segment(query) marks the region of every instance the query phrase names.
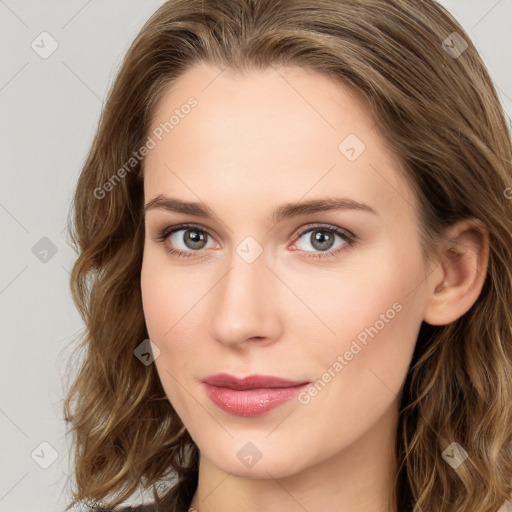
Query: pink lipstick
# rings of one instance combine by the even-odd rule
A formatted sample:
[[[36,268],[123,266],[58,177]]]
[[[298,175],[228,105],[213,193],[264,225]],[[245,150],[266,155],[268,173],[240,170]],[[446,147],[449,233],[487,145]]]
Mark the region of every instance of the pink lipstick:
[[[257,416],[265,413],[294,398],[309,385],[310,381],[294,381],[272,376],[250,375],[242,379],[223,373],[209,376],[202,381],[205,385],[207,396],[220,408],[226,412],[241,416]]]

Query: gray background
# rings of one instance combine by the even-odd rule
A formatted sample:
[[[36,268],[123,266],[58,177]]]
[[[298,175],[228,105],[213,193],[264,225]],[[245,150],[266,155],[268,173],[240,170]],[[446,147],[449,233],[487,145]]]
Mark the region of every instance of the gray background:
[[[0,0],[0,47],[1,51],[0,98],[2,109],[0,145],[1,165],[0,219],[2,232],[0,288],[1,327],[2,333],[0,419],[0,511],[53,512],[64,509],[67,502],[66,476],[69,472],[68,449],[61,409],[65,371],[70,342],[82,327],[81,319],[74,307],[69,291],[69,272],[75,255],[64,238],[64,229],[74,186],[94,133],[104,98],[126,50],[142,25],[164,0],[31,0]],[[474,41],[487,65],[508,115],[512,117],[512,0],[443,0],[442,4],[455,15]],[[57,50],[44,60],[31,46],[45,30],[58,44]],[[51,39],[45,39],[44,50],[51,48]],[[143,498],[135,495],[132,501]]]

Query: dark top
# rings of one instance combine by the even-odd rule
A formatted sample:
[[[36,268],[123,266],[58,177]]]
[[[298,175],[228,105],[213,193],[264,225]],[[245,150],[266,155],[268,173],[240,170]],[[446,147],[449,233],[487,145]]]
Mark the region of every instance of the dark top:
[[[118,508],[95,508],[89,509],[89,512],[156,512],[155,503],[150,503],[142,505],[134,506],[129,506]],[[179,512],[186,512],[186,509],[179,509]]]
[[[179,512],[188,512],[190,508],[190,504],[197,488],[198,480],[198,474],[197,470],[189,473],[184,477],[172,488],[167,491],[161,499],[157,506],[154,502],[142,505],[113,508],[96,507],[90,508],[88,512]]]
[[[129,506],[118,508],[100,508],[96,507],[89,509],[89,512],[155,512],[155,508],[154,503],[149,503],[151,504],[147,504],[135,506]]]
[[[89,509],[89,512],[156,512],[157,510],[154,503],[147,504],[135,506],[129,506],[118,508],[99,508],[97,507]],[[188,512],[189,508],[181,507],[171,509],[174,512]]]
[[[154,510],[154,505],[152,504],[147,504],[145,505],[141,505],[134,507],[130,506],[128,507],[124,507],[118,510],[115,511],[118,512],[153,512]]]

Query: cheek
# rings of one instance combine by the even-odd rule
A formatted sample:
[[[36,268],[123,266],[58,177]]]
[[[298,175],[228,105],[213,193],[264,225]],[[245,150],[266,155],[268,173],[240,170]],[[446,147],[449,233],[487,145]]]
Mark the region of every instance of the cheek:
[[[419,253],[415,255],[415,251],[399,250],[390,245],[367,253],[357,253],[334,271],[313,273],[309,279],[305,273],[292,275],[288,274],[288,281],[293,283],[293,288],[296,293],[306,304],[310,305],[317,318],[312,320],[312,315],[304,316],[304,329],[309,324],[309,333],[313,327],[322,338],[336,346],[336,340],[347,340],[355,337],[366,329],[375,326],[381,332],[390,330],[390,326],[403,326],[405,317],[413,317],[412,322],[416,324],[421,312],[420,285],[424,276],[422,260]],[[364,341],[364,333],[360,338]]]
[[[149,251],[145,253],[141,271],[141,291],[144,315],[149,338],[160,349],[160,355],[156,359],[154,364],[165,392],[170,402],[181,417],[185,417],[187,408],[186,397],[182,396],[181,387],[185,384],[186,378],[192,376],[193,370],[190,366],[191,362],[189,357],[192,340],[189,332],[182,329],[187,326],[187,321],[185,305],[189,302],[184,296],[186,289],[182,291],[183,283],[179,282],[180,273],[175,271],[171,273],[171,267],[162,260],[161,255]]]
[[[335,331],[334,336],[323,328],[318,328],[315,343],[304,341],[309,346],[304,358],[309,361],[309,369],[314,385],[301,399],[305,408],[301,420],[308,429],[314,427],[319,418],[327,418],[333,437],[339,436],[340,442],[347,443],[356,439],[388,411],[395,406],[412,358],[421,321],[418,296],[411,294],[408,284],[389,275],[386,279],[374,280],[371,287],[345,287],[346,294],[339,291],[332,296],[329,307],[323,310],[325,322]]]
[[[186,314],[185,305],[192,301],[192,296],[189,301],[186,294],[193,295],[194,287],[183,278],[184,272],[172,267],[167,260],[165,252],[154,248],[145,249],[141,272],[141,292],[144,316],[150,338],[158,344],[166,339],[171,337],[173,328],[180,318]]]
[[[422,319],[422,287],[418,286],[424,277],[423,262],[420,252],[413,247],[397,249],[391,245],[365,263],[359,260],[357,268],[317,284],[323,287],[323,293],[319,292],[317,286],[311,300],[321,304],[322,319],[332,332],[322,329],[322,339],[316,338],[316,342],[309,345],[310,360],[315,361],[316,378],[320,378],[319,389],[325,394],[324,399],[333,405],[341,400],[348,409],[357,410],[364,402],[364,407],[376,411],[381,410],[400,390],[412,357]],[[324,381],[334,382],[326,386],[322,387]]]
[[[308,345],[309,361],[315,361],[316,376],[330,369],[341,375],[340,379],[346,385],[359,385],[363,376],[373,378],[369,371],[382,376],[383,381],[393,390],[398,391],[407,370],[415,345],[421,321],[419,303],[412,294],[408,296],[402,285],[385,282],[375,283],[372,289],[357,288],[352,295],[347,288],[345,294],[332,295],[329,305],[322,309],[322,319],[329,328],[329,331],[321,325],[312,332],[309,326],[309,334],[302,341]],[[301,332],[308,332],[305,325]]]
[[[170,265],[165,252],[160,253],[157,249],[151,249],[144,254],[141,272],[141,293],[144,316],[149,337],[160,350],[161,356],[156,359],[157,368],[160,373],[165,369],[173,374],[178,373],[185,375],[193,360],[191,356],[195,353],[197,341],[202,339],[201,326],[205,324],[199,313],[201,300],[207,291],[197,284],[197,275],[192,277],[186,267],[174,267]],[[160,374],[164,381],[169,381],[169,376]]]
[[[159,345],[158,340],[161,340],[165,331],[169,329],[169,317],[168,313],[172,304],[168,304],[168,299],[164,293],[164,289],[161,282],[158,281],[152,273],[144,272],[144,269],[141,276],[141,291],[144,316],[149,336],[149,337]]]

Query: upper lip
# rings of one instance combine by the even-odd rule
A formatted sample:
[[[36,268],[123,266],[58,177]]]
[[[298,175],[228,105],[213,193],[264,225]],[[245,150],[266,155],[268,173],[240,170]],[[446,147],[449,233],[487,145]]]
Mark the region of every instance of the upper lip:
[[[284,379],[279,377],[262,375],[250,375],[240,378],[224,373],[212,375],[203,379],[203,382],[210,385],[237,390],[246,390],[262,388],[278,388],[293,387],[309,383],[309,381],[301,380],[303,381]]]

